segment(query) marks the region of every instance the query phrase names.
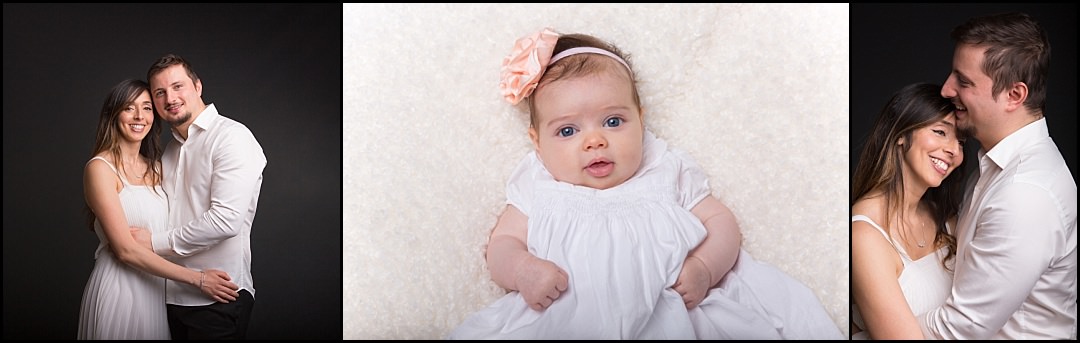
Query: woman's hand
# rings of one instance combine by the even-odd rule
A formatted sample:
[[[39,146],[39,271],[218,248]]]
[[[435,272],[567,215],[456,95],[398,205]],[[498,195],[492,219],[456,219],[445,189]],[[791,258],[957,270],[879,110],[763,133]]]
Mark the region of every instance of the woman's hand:
[[[681,295],[685,305],[688,310],[693,308],[701,303],[710,287],[710,282],[711,276],[707,267],[701,259],[690,255],[683,263],[683,267],[673,288],[676,291]]]
[[[237,299],[239,286],[229,280],[232,280],[227,273],[223,271],[215,269],[207,269],[202,272],[201,279],[198,286],[203,293],[211,297],[217,302],[228,303]]]
[[[568,287],[568,276],[566,272],[552,262],[534,256],[524,259],[516,270],[516,284],[520,293],[528,305],[535,310],[541,311],[549,307]]]

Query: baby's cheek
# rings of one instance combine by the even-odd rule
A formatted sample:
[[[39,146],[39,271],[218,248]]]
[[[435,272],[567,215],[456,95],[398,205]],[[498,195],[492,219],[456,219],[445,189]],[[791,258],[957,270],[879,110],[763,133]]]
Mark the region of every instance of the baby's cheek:
[[[571,156],[563,156],[552,154],[540,154],[541,161],[545,168],[557,181],[566,182],[572,182],[570,173],[573,167],[567,161],[572,160]]]
[[[633,165],[633,170],[639,170],[644,157],[643,147],[639,144],[632,147],[627,153],[629,159]]]

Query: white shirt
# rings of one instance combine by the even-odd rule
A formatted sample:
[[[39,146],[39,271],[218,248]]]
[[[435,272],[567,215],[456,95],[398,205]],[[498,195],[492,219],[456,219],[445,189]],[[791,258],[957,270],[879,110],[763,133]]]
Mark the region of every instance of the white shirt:
[[[240,289],[246,289],[254,296],[255,291],[251,274],[250,230],[255,215],[262,182],[262,174],[266,161],[261,146],[247,127],[236,121],[220,115],[212,103],[189,125],[187,140],[173,131],[175,140],[169,143],[162,158],[164,174],[163,186],[169,198],[168,232],[152,235],[152,244],[155,252],[187,267],[199,270],[208,269],[219,269],[227,272]],[[166,303],[181,305],[206,305],[215,302],[195,287],[169,280],[166,292]]]
[[[1072,175],[1048,133],[1045,117],[1007,136],[988,152],[979,151],[980,177],[961,210],[957,231],[958,250],[952,293],[943,306],[918,317],[926,338],[950,339],[1074,339],[1076,334],[1077,274],[1076,239],[1077,192]]]

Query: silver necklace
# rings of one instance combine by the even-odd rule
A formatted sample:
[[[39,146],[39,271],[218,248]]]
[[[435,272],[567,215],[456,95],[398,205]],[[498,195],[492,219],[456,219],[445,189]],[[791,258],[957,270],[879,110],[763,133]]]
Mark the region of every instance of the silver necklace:
[[[900,231],[898,232],[900,235],[898,239],[906,243],[911,242],[907,238],[907,236],[915,236],[915,245],[919,248],[923,248],[927,246],[926,240],[922,237],[921,232],[916,232],[910,228],[915,226],[906,221],[901,220],[899,223],[900,225]],[[925,228],[924,222],[919,221],[919,225],[920,229]],[[908,234],[903,236],[903,228],[907,228]]]
[[[927,243],[921,234],[917,234],[916,236],[917,242],[916,242],[918,247],[920,248],[924,248],[925,247]],[[920,221],[920,231],[925,228],[925,222]]]
[[[143,179],[146,173],[146,170],[143,171],[145,172],[141,175],[135,176],[131,176],[134,177],[136,179]],[[125,162],[125,164],[129,164],[135,166],[137,166],[137,163],[133,162]],[[149,165],[147,165],[147,170],[149,167]],[[126,167],[125,170],[126,172]]]

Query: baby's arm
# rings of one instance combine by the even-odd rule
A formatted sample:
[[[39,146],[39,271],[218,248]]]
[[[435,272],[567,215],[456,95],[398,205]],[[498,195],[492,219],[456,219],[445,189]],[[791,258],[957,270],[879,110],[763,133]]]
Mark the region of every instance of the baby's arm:
[[[536,257],[527,250],[527,217],[514,206],[508,205],[498,220],[489,240],[486,254],[486,258],[493,281],[501,287],[519,292],[530,307],[538,311],[545,309],[568,287],[568,274],[552,262]]]
[[[681,294],[688,309],[697,306],[704,298],[709,288],[716,285],[732,268],[735,263],[740,251],[742,238],[738,225],[732,212],[716,198],[710,195],[702,200],[690,211],[701,220],[707,231],[706,238],[695,249],[691,251],[684,263],[678,279],[673,288]]]

